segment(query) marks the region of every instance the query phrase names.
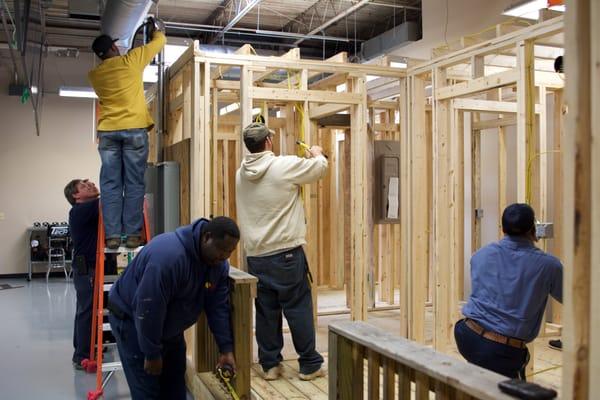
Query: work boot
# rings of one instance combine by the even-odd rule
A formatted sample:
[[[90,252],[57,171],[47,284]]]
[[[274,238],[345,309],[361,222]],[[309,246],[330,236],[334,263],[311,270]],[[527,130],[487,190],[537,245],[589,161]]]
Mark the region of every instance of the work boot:
[[[72,364],[74,369],[77,370],[84,370],[84,368],[81,363],[82,362],[77,362],[73,361]]]
[[[126,241],[126,247],[132,249],[139,247],[142,243],[141,238],[139,235],[128,235]]]
[[[281,367],[282,366],[278,365],[276,366],[271,368],[267,371],[262,370],[263,379],[267,380],[268,381],[277,380],[279,377],[281,373]]]
[[[310,381],[320,377],[324,377],[326,375],[326,371],[321,367],[316,371],[312,373],[308,374],[299,373],[299,378],[304,381]]]
[[[549,347],[553,349],[561,351],[562,349],[562,341],[559,339],[555,340],[550,340],[549,343]]]
[[[108,249],[114,250],[118,249],[121,243],[121,242],[120,238],[108,238],[107,240],[106,238],[105,244]]]

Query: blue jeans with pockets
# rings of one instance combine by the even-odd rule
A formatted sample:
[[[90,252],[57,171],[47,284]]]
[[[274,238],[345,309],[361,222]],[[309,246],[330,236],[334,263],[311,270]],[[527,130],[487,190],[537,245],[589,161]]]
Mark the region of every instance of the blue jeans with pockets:
[[[100,184],[102,209],[106,238],[120,238],[122,232],[128,236],[141,234],[143,222],[143,204],[145,188],[144,178],[149,150],[147,128],[115,131],[106,131],[98,132],[99,142],[98,149],[102,163],[100,175]]]

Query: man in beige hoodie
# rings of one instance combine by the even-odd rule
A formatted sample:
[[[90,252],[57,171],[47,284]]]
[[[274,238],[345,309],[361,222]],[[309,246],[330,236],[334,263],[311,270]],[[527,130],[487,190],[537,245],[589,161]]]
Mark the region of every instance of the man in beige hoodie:
[[[273,152],[272,132],[264,124],[254,123],[243,129],[243,140],[250,153],[246,155],[236,175],[236,200],[238,220],[246,253],[249,273],[259,278],[256,301],[256,337],[259,349],[259,360],[266,380],[276,380],[280,374],[281,351],[283,347],[282,322],[282,311],[288,321],[295,349],[299,356],[300,379],[311,380],[326,374],[322,368],[323,358],[316,350],[315,332],[311,291],[308,275],[308,264],[302,247],[305,243],[306,225],[301,193],[301,185],[317,181],[325,175],[329,163],[318,146],[312,146],[307,153],[307,158],[292,156],[275,156]]]

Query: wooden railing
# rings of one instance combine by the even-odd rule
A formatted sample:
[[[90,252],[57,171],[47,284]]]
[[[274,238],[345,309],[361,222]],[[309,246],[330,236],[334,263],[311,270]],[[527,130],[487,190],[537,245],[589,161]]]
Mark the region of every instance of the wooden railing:
[[[230,296],[231,314],[234,342],[234,353],[236,361],[237,373],[233,386],[240,399],[250,399],[250,373],[252,365],[253,325],[253,301],[256,296],[256,288],[257,278],[234,267],[230,267]],[[208,325],[204,313],[197,324],[197,340],[196,344],[197,354],[197,371],[203,381],[211,379],[209,373],[214,372],[219,356],[218,348]]]
[[[329,399],[379,399],[381,393],[384,399],[406,399],[427,400],[431,398],[448,400],[455,399],[508,400],[513,398],[502,393],[497,386],[498,382],[508,379],[503,376],[438,352],[424,346],[384,331],[364,322],[346,322],[333,322],[329,327]],[[363,376],[367,362],[367,377]],[[381,370],[383,370],[383,379],[381,380]],[[412,387],[414,382],[414,395]]]

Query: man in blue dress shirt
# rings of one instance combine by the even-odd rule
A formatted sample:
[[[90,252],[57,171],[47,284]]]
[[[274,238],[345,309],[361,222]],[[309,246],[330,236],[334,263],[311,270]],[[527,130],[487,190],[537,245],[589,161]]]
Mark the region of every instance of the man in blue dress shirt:
[[[529,359],[529,354],[525,344],[534,340],[538,334],[549,294],[562,303],[563,266],[557,258],[535,247],[536,238],[534,210],[528,204],[512,204],[505,209],[502,216],[503,239],[483,247],[471,257],[471,267],[472,293],[462,311],[466,318],[458,321],[455,327],[455,338],[459,351],[467,361],[511,378],[525,379],[524,371]]]

